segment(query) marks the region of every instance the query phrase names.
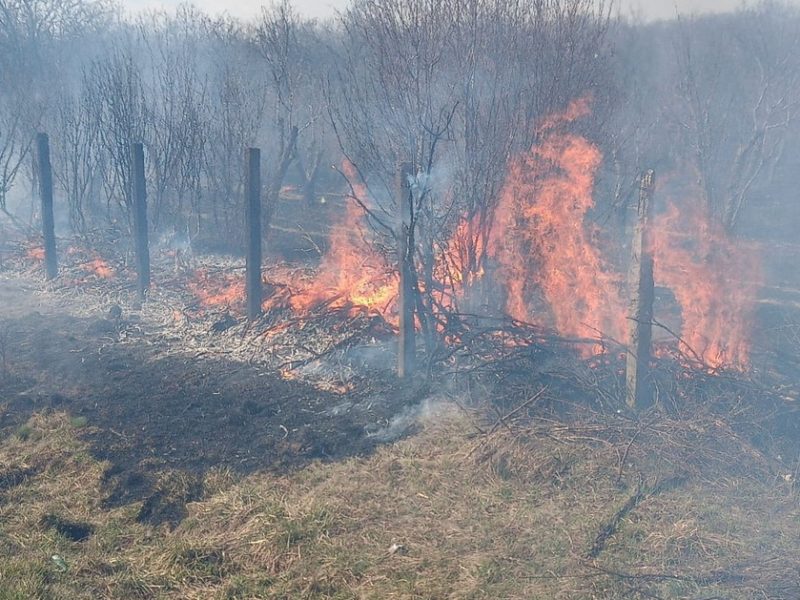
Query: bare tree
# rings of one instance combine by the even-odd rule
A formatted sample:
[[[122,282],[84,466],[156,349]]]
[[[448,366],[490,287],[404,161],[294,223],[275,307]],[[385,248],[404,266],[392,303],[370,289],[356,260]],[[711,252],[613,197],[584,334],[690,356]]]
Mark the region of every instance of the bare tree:
[[[174,18],[161,14],[152,15],[140,21],[137,28],[145,64],[146,82],[145,118],[148,123],[149,170],[151,185],[151,225],[158,230],[166,219],[174,228],[188,228],[186,211],[200,196],[206,144],[205,134],[208,85],[198,61],[200,41],[203,31],[203,18],[191,9],[185,7]]]
[[[458,97],[448,79],[446,58],[454,25],[445,0],[387,0],[379,2],[356,1],[342,18],[343,34],[340,67],[328,84],[331,116],[343,153],[354,167],[360,182],[351,182],[365,185],[370,197],[355,197],[366,211],[379,236],[379,244],[389,251],[390,264],[394,262],[400,242],[396,237],[400,209],[394,191],[396,172],[400,161],[413,164],[414,180],[411,213],[402,218],[409,220],[405,244],[420,261],[411,266],[412,289],[421,290],[419,271],[424,281],[430,281],[435,259],[433,244],[440,226],[440,218],[449,212],[453,196],[438,195],[442,188],[434,185],[436,163],[443,145],[451,139],[454,114],[458,106]],[[425,294],[418,294],[417,309],[429,348],[433,343],[432,289],[428,287]]]
[[[33,139],[29,131],[24,113],[19,109],[23,104],[14,94],[0,92],[0,210],[8,214],[7,196],[24,162],[29,155]]]
[[[207,140],[204,170],[214,226],[217,232],[222,232],[229,248],[243,249],[242,233],[244,170],[242,166],[244,148],[257,144],[262,128],[268,88],[262,73],[256,68],[256,55],[247,42],[243,27],[229,19],[209,23],[207,31],[211,38],[210,49],[209,83],[210,89],[207,105]]]
[[[6,195],[23,167],[29,164],[28,157],[34,133],[46,120],[47,113],[55,111],[58,104],[58,92],[71,84],[68,79],[73,73],[72,69],[82,55],[80,45],[89,36],[98,33],[107,27],[113,16],[111,3],[106,0],[0,0],[0,97],[0,207],[5,210]]]
[[[679,95],[670,116],[682,136],[682,140],[692,151],[705,201],[710,209],[729,231],[734,229],[755,185],[770,171],[768,167],[780,158],[789,125],[796,119],[800,105],[800,27],[800,16],[796,9],[772,4],[764,4],[724,16],[682,22],[674,47],[679,67],[677,88]]]
[[[492,217],[511,154],[535,143],[535,119],[564,108],[574,99],[589,95],[593,100],[597,124],[601,122],[602,111],[608,109],[611,93],[605,37],[609,23],[608,7],[601,3],[577,1],[520,2],[513,0],[469,1],[455,0],[448,12],[457,15],[453,43],[451,70],[459,99],[453,143],[447,150],[456,167],[451,183],[460,206],[457,213],[461,235],[449,238],[460,247],[455,253],[459,258],[457,280],[468,286],[483,269]]]
[[[54,176],[68,203],[71,223],[74,230],[85,234],[91,225],[92,218],[96,211],[95,203],[98,198],[101,178],[99,149],[100,137],[100,114],[84,88],[76,97],[64,93],[59,103],[55,128],[53,154]]]
[[[96,61],[90,66],[86,77],[91,86],[89,92],[92,103],[100,110],[100,142],[103,152],[103,184],[107,201],[108,216],[114,219],[115,207],[129,220],[132,203],[129,164],[131,143],[143,141],[146,137],[145,102],[142,75],[134,57],[131,40],[123,38],[110,49],[108,57]]]
[[[270,102],[267,113],[267,136],[275,140],[268,145],[268,153],[273,159],[268,166],[266,197],[268,213],[276,207],[280,190],[287,177],[290,165],[295,165],[306,203],[310,207],[314,202],[326,148],[330,148],[330,130],[321,89],[322,74],[329,63],[324,47],[313,22],[304,20],[296,14],[287,0],[283,1],[263,11],[254,33],[254,42],[267,67],[271,88]]]

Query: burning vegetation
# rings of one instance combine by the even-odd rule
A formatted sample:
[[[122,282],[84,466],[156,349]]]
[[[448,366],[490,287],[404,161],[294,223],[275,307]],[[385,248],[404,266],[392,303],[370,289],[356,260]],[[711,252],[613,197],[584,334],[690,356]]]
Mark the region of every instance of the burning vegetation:
[[[583,100],[573,103],[564,113],[547,117],[537,128],[537,142],[528,152],[512,160],[494,220],[490,250],[500,265],[500,276],[507,288],[506,304],[509,315],[521,321],[547,324],[549,319],[561,336],[579,338],[608,337],[622,340],[626,329],[621,280],[602,253],[598,229],[589,219],[589,213],[594,207],[595,177],[602,160],[601,151],[584,137],[567,131],[571,123],[590,114],[589,101]],[[532,304],[537,294],[545,302],[538,311]],[[595,346],[594,351],[603,351],[602,346]]]
[[[489,214],[487,244],[469,218],[459,220],[448,242],[439,246],[430,286],[441,294],[428,307],[442,324],[459,309],[453,299],[465,302],[479,280],[492,279],[493,303],[501,302],[504,314],[519,323],[552,330],[566,340],[573,339],[584,356],[618,351],[628,329],[625,283],[618,250],[594,220],[596,177],[604,157],[598,147],[582,135],[570,131],[578,120],[591,118],[591,102],[585,99],[573,102],[564,112],[548,116],[534,127],[536,140],[529,150],[511,158],[495,209]],[[671,344],[689,360],[712,369],[747,370],[761,275],[760,255],[754,244],[736,243],[720,225],[714,223],[693,189],[682,199],[667,198],[653,220],[650,252],[655,260],[655,283],[672,294],[677,306],[667,314],[677,314],[677,322],[662,327],[673,339]],[[395,326],[398,320],[398,280],[390,258],[378,251],[364,212],[372,202],[366,185],[355,183],[342,211],[331,222],[325,251],[311,276],[284,267],[270,269],[264,280],[271,290],[264,299],[262,309],[289,308],[299,317],[321,307],[333,310],[344,309],[376,314]],[[242,314],[246,293],[243,273],[197,269],[186,283],[188,289],[204,308],[227,308]],[[113,276],[113,270],[98,258],[82,265],[102,279]],[[39,248],[27,251],[31,259],[44,259]],[[359,178],[351,165],[345,171],[354,183]],[[471,240],[477,247],[474,258],[468,255]],[[659,348],[670,344],[662,334]],[[668,175],[663,189],[676,177]],[[430,193],[418,186],[416,194]]]
[[[707,210],[695,200],[696,195],[691,195],[683,203],[670,202],[665,211],[654,221],[653,251],[656,267],[656,281],[673,292],[680,309],[682,323],[680,341],[683,351],[714,369],[727,367],[744,371],[750,364],[750,345],[753,338],[759,289],[763,283],[760,252],[754,244],[733,240],[720,225],[713,223]]]

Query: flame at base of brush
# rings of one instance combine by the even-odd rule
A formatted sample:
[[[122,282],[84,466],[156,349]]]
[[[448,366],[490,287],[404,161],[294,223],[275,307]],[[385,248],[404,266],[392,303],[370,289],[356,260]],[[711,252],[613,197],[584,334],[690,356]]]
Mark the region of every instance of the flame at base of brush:
[[[330,237],[330,245],[319,266],[317,276],[309,282],[307,286],[295,293],[290,300],[293,309],[301,313],[323,304],[333,308],[352,306],[361,307],[387,315],[393,314],[397,293],[397,279],[392,269],[379,254],[373,251],[365,239],[362,226],[363,212],[359,206],[350,201],[342,219],[333,226]]]
[[[682,323],[680,344],[684,353],[714,369],[726,366],[742,370],[749,366],[751,332],[758,290],[762,283],[761,262],[758,250],[752,245],[731,238],[720,224],[714,222],[706,209],[698,202],[684,203],[680,209],[675,202],[670,202],[666,211],[654,220],[652,249],[654,257],[656,282],[672,290],[680,307]]]
[[[99,258],[95,258],[83,264],[83,266],[87,273],[95,276],[101,279],[109,279],[114,277],[115,275],[114,269],[104,260]]]
[[[598,230],[586,222],[593,205],[594,178],[603,158],[599,149],[584,137],[564,131],[564,126],[589,113],[588,101],[582,100],[571,105],[564,114],[548,118],[538,130],[540,142],[512,161],[496,214],[490,242],[490,252],[500,265],[499,272],[506,289],[508,315],[522,321],[544,323],[546,313],[560,334],[567,337],[592,338],[605,333],[618,339],[626,329],[624,306],[620,292],[620,278],[605,261],[598,247]],[[536,293],[547,303],[538,312],[532,303]],[[600,345],[586,350],[587,354],[602,352]]]
[[[226,307],[234,307],[243,308],[245,301],[245,281],[242,275],[231,273],[211,272],[205,269],[198,269],[187,283],[187,288],[197,299],[200,305],[206,308]]]
[[[569,130],[572,123],[590,113],[588,100],[579,100],[565,110],[542,121],[536,131],[537,143],[511,161],[489,228],[466,216],[460,218],[447,242],[437,246],[430,290],[420,281],[421,291],[434,299],[432,310],[456,313],[458,304],[477,282],[496,280],[504,292],[506,313],[516,320],[554,328],[564,338],[625,340],[628,326],[621,267],[611,265],[599,227],[593,224],[595,178],[603,160],[599,148],[583,136]],[[683,350],[714,370],[725,365],[744,369],[749,361],[749,344],[756,294],[761,282],[759,256],[732,239],[695,203],[680,211],[673,202],[665,213],[654,219],[651,239],[657,283],[672,289],[682,314],[681,334]],[[331,226],[329,246],[312,278],[301,282],[287,270],[281,296],[267,299],[264,306],[288,308],[301,315],[318,307],[349,311],[358,309],[381,314],[390,323],[397,324],[397,268],[368,243],[364,207],[350,200],[340,218]],[[231,276],[215,283],[201,273],[191,287],[205,305],[243,305],[244,276]],[[351,164],[343,165],[354,195],[364,203],[369,196]],[[605,344],[582,344],[580,348],[585,357],[607,352]],[[733,273],[747,273],[747,281],[734,281]]]

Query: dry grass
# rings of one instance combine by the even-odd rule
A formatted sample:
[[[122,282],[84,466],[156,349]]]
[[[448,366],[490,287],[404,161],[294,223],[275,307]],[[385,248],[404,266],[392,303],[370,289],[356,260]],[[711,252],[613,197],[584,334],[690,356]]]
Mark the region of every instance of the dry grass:
[[[25,430],[0,440],[0,464],[27,469],[28,478],[0,492],[0,599],[121,598],[241,599],[252,598],[800,598],[800,513],[794,486],[772,471],[768,461],[712,419],[676,428],[664,420],[646,428],[621,418],[577,424],[549,423],[496,429],[491,436],[477,434],[470,417],[445,405],[427,417],[418,436],[381,449],[375,455],[334,464],[317,464],[289,476],[256,475],[241,479],[228,471],[212,471],[204,477],[205,500],[190,504],[190,515],[175,530],[136,523],[138,504],[112,509],[102,507],[104,465],[91,458],[68,416],[56,413],[33,417]],[[73,542],[46,525],[47,514],[95,527],[87,541]],[[50,557],[62,556],[69,567],[61,573]],[[675,477],[675,485],[658,485]]]

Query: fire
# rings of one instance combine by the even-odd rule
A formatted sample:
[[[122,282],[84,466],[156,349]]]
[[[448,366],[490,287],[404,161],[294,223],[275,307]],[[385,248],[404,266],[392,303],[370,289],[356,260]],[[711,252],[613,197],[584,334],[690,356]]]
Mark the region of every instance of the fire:
[[[564,113],[547,118],[537,129],[539,143],[512,161],[495,215],[489,250],[498,263],[507,294],[507,313],[520,321],[543,322],[541,312],[548,310],[558,332],[565,337],[595,337],[601,333],[620,339],[626,328],[624,305],[620,291],[620,276],[609,268],[597,247],[598,229],[587,222],[587,215],[594,206],[593,192],[595,176],[603,158],[599,149],[584,137],[564,130],[564,126],[590,113],[588,100],[580,100],[570,105]],[[540,308],[533,304],[534,291],[538,291],[549,306]]]
[[[383,257],[372,249],[366,239],[363,225],[364,215],[362,208],[354,202],[348,202],[345,214],[331,229],[329,247],[320,264],[317,275],[308,286],[291,297],[291,306],[297,312],[304,312],[325,302],[332,308],[351,306],[362,307],[385,314],[391,313],[396,300],[397,290],[397,278],[391,266],[387,265]],[[346,163],[345,168],[349,181],[356,181],[354,169]],[[366,191],[363,186],[354,186],[355,193],[361,198],[366,198]]]
[[[760,260],[756,248],[731,239],[720,224],[713,222],[707,210],[698,202],[687,202],[680,208],[674,202],[670,202],[666,211],[654,220],[653,249],[656,282],[672,290],[681,309],[681,337],[684,351],[714,369],[726,366],[744,370],[749,362],[751,332],[758,290],[761,282]]]
[[[43,247],[31,247],[26,250],[26,257],[30,260],[40,262],[44,261],[45,256],[45,252]]]
[[[288,283],[278,285],[264,300],[263,307],[267,310],[289,306],[296,314],[302,314],[323,304],[330,308],[362,308],[384,314],[391,314],[394,309],[397,292],[397,278],[391,265],[387,265],[381,255],[372,249],[366,239],[363,225],[364,215],[362,208],[354,202],[349,202],[343,216],[331,226],[328,250],[323,257],[314,277],[309,281],[299,281],[296,275],[287,270],[280,270],[279,279]],[[244,277],[221,273],[212,274],[204,270],[198,270],[187,286],[203,307],[243,307],[246,295]],[[356,185],[353,190],[361,198],[366,198],[365,188]],[[355,182],[354,171],[350,165],[345,165],[349,180]],[[288,288],[292,290],[287,302],[285,292]]]
[[[507,295],[506,311],[517,320],[543,322],[541,313],[549,312],[559,334],[569,337],[594,336],[598,331],[622,340],[627,328],[620,275],[610,268],[599,249],[597,228],[585,222],[593,206],[594,179],[602,159],[600,151],[584,137],[564,131],[564,126],[588,114],[590,105],[584,100],[572,104],[565,112],[545,119],[537,130],[539,142],[512,162],[496,213],[488,251],[497,262]],[[714,370],[726,365],[743,370],[748,365],[750,332],[761,275],[759,255],[753,248],[732,239],[699,202],[691,202],[681,210],[672,202],[667,211],[654,220],[652,241],[657,284],[671,288],[681,309],[682,321],[681,334],[683,350]],[[541,295],[547,306],[535,306],[536,291]],[[744,273],[747,281],[736,279],[734,275]]]
[[[100,258],[96,258],[83,264],[82,267],[88,274],[93,275],[101,279],[108,279],[113,278],[115,274],[114,271],[107,262]]]
[[[442,273],[440,280],[447,278],[451,279],[456,292],[460,293],[467,289],[486,274],[482,261],[485,254],[485,245],[484,238],[480,233],[480,226],[477,218],[462,217],[459,221],[457,226],[447,245],[443,248]]]
[[[191,280],[187,282],[187,286],[203,307],[208,308],[238,306],[243,305],[245,301],[245,284],[244,277],[228,273],[212,273],[204,269],[198,269]]]
[[[437,246],[438,258],[433,270],[434,310],[457,311],[456,304],[477,281],[495,276],[505,290],[507,314],[520,321],[552,326],[566,338],[596,338],[601,335],[624,341],[628,324],[621,269],[614,269],[601,250],[600,229],[591,222],[595,178],[603,158],[599,148],[583,136],[571,131],[569,125],[591,113],[588,99],[573,102],[565,111],[542,120],[536,130],[537,143],[511,161],[488,231],[477,218],[461,216],[451,237]],[[680,211],[674,203],[653,221],[652,247],[657,284],[671,288],[681,309],[683,349],[714,369],[727,365],[745,369],[749,358],[749,334],[760,277],[758,255],[732,240],[696,202]],[[396,322],[397,269],[369,244],[363,207],[352,200],[330,230],[329,247],[312,279],[306,281],[287,270],[264,305],[266,309],[290,307],[299,316],[320,305],[333,309],[365,308]],[[244,276],[198,271],[189,286],[203,306],[243,307],[245,295]],[[356,198],[367,203],[369,195],[350,164],[343,166]],[[606,348],[599,344],[584,347],[585,355],[601,354]],[[734,281],[730,274],[748,272],[750,282]]]

